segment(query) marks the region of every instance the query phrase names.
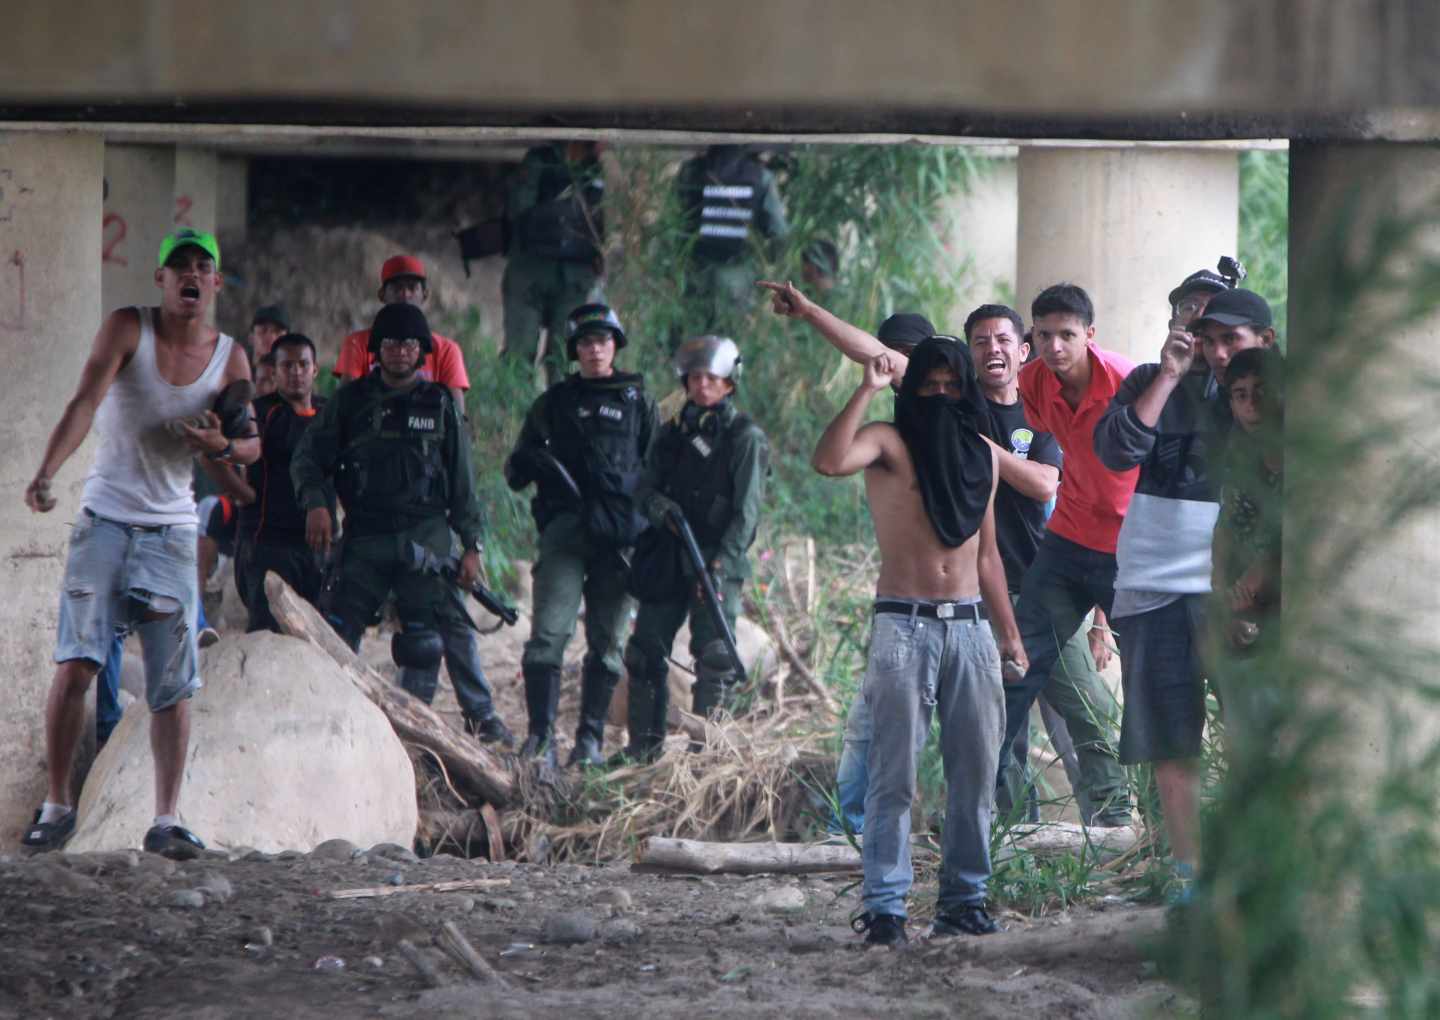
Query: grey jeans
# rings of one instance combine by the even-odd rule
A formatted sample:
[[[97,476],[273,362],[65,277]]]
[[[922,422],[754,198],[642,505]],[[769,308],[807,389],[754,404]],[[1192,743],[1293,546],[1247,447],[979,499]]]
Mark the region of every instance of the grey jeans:
[[[947,789],[938,908],[941,912],[984,902],[990,873],[989,836],[994,807],[994,783],[1004,731],[1005,707],[998,652],[988,622],[926,618],[912,612],[875,615],[863,692],[874,723],[867,759],[869,782],[865,803],[863,854],[865,908],[872,914],[906,915],[906,897],[913,882],[910,848],[910,818],[918,767],[934,710],[939,713],[941,754]]]

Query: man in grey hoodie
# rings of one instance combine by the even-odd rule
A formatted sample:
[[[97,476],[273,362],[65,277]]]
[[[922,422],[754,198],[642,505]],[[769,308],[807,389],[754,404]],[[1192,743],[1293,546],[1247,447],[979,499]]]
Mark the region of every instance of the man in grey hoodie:
[[[1125,380],[1094,432],[1095,453],[1112,471],[1141,467],[1136,490],[1119,534],[1113,618],[1118,632],[1124,697],[1120,758],[1125,765],[1152,761],[1167,833],[1179,878],[1192,875],[1197,853],[1199,779],[1196,768],[1205,718],[1202,662],[1204,609],[1211,585],[1211,541],[1220,504],[1207,464],[1229,421],[1220,390],[1227,351],[1272,343],[1269,308],[1256,293],[1233,289],[1220,275],[1204,270],[1189,276],[1170,296],[1174,316],[1157,363],[1138,365]]]

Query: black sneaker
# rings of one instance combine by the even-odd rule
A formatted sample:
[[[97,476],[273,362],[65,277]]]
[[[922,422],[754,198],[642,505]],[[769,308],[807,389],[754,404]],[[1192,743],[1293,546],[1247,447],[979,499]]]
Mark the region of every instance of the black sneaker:
[[[866,945],[898,946],[908,943],[908,937],[905,930],[905,918],[896,915],[884,914],[873,915],[867,912],[853,919],[851,923],[853,929],[858,933],[866,933],[865,941]]]
[[[57,850],[63,847],[73,833],[76,823],[77,816],[74,809],[70,809],[57,820],[48,823],[40,822],[41,812],[37,811],[31,825],[26,831],[21,841],[22,847],[33,854]]]
[[[180,825],[161,826],[157,825],[150,828],[144,837],[143,848],[146,852],[155,853],[173,860],[181,861],[197,858],[206,845],[193,833]]]
[[[931,937],[950,937],[964,934],[979,936],[998,933],[1003,930],[1002,926],[990,915],[983,904],[974,904],[937,914],[930,933]]]
[[[482,720],[470,718],[465,719],[466,731],[477,738],[482,744],[498,744],[506,750],[512,749],[514,745],[514,736],[500,717],[495,713]]]
[[[543,763],[551,768],[558,768],[558,760],[553,739],[531,734],[524,742],[519,753],[522,759],[542,759]]]

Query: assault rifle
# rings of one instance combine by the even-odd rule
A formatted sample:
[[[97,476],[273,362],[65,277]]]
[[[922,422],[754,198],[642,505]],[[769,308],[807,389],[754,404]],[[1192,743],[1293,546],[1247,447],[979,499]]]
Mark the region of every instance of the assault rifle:
[[[688,560],[696,574],[707,611],[712,623],[721,635],[740,682],[745,682],[746,671],[738,650],[734,635],[722,609],[719,596],[693,533],[683,513],[676,506],[667,512],[666,519],[680,539]]]
[[[459,560],[455,557],[439,557],[417,542],[411,540],[407,549],[407,567],[418,572],[442,577],[458,588]],[[467,590],[488,612],[502,620],[505,625],[514,626],[518,620],[518,612],[477,579]]]

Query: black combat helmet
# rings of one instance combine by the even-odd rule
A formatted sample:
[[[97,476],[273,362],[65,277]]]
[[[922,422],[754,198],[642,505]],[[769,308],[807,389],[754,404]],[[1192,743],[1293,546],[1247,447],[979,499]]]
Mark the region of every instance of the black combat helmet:
[[[626,337],[617,314],[608,306],[601,303],[591,303],[576,308],[568,318],[566,326],[566,349],[569,360],[577,360],[577,342],[580,337],[590,332],[609,332],[614,338],[617,352],[626,346]]]

